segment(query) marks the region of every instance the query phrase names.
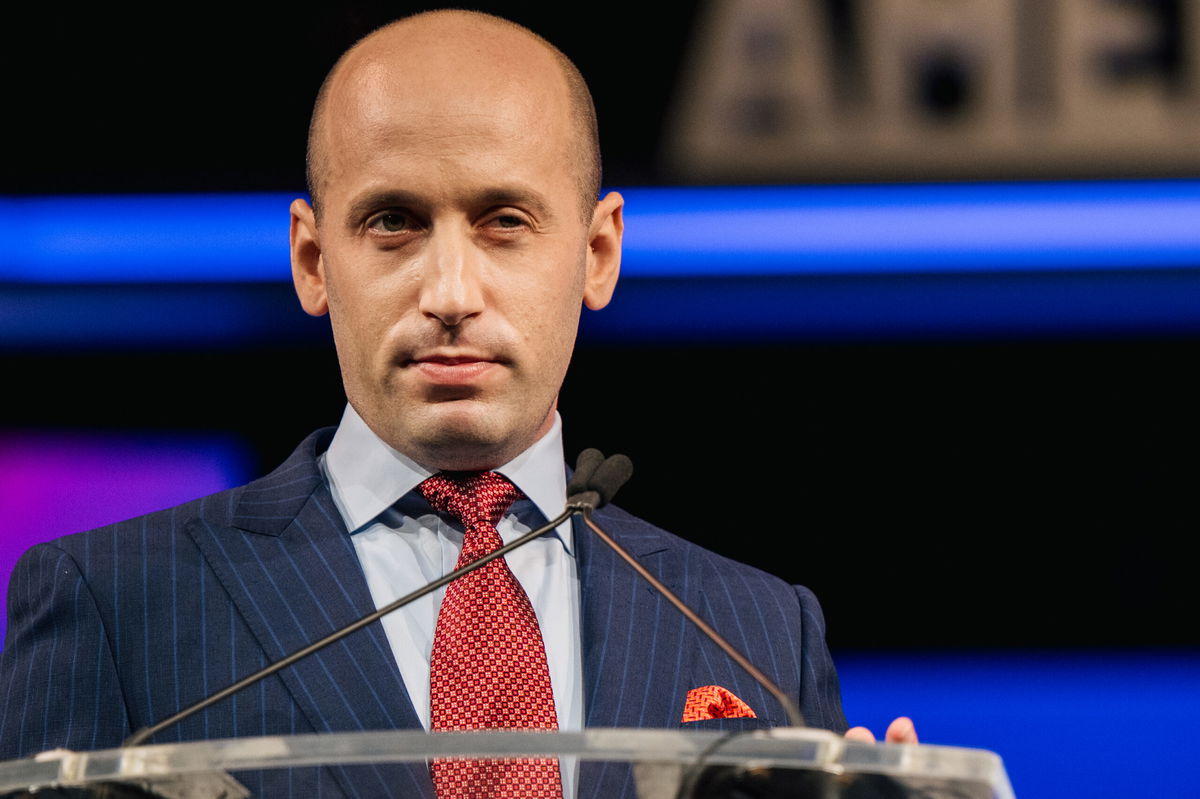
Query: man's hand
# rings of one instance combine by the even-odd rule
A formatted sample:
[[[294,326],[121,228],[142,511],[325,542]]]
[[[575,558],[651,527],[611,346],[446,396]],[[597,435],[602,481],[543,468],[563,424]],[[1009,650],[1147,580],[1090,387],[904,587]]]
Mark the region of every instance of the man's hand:
[[[899,743],[918,744],[918,738],[914,724],[909,717],[898,717],[888,727],[885,734],[885,743]],[[849,740],[867,743],[874,743],[876,739],[873,733],[865,727],[858,726],[848,730],[845,734],[845,738]]]

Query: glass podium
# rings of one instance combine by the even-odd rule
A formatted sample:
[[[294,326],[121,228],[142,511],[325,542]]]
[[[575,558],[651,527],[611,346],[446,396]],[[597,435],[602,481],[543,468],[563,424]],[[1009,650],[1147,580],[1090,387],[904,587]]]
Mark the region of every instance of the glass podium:
[[[652,729],[593,729],[572,733],[507,732],[427,733],[420,731],[390,731],[228,739],[83,752],[52,750],[31,758],[0,763],[0,797],[135,796],[174,799],[238,799],[251,795],[229,772],[300,767],[422,762],[434,757],[504,758],[522,756],[550,756],[630,764],[638,799],[714,799],[718,797],[788,797],[822,799],[838,797],[920,797],[924,799],[1015,799],[1001,757],[986,750],[930,745],[868,744],[851,742],[822,729],[778,728],[739,733]]]

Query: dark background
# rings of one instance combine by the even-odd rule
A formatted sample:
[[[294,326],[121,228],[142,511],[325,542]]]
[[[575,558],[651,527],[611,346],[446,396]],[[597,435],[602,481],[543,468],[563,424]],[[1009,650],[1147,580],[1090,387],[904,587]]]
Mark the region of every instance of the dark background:
[[[619,504],[685,537],[813,588],[824,601],[833,647],[1195,646],[1200,643],[1191,591],[1194,569],[1179,549],[1195,529],[1198,334],[1177,335],[873,340],[753,340],[716,345],[650,341],[619,345],[581,342],[562,397],[568,458],[587,445],[631,454],[638,472]],[[348,9],[193,6],[135,15],[105,8],[23,10],[9,29],[6,136],[11,141],[0,175],[3,194],[303,190],[304,133],[315,88],[338,54],[362,34],[416,6],[404,3],[359,3]],[[344,401],[331,344],[327,338],[211,351],[158,349],[0,350],[6,427],[234,431],[248,441],[262,471],[273,467],[313,427],[336,423]],[[674,179],[659,165],[663,123],[694,20],[693,4],[575,4],[477,3],[546,35],[578,63],[596,94],[608,186],[655,185]]]

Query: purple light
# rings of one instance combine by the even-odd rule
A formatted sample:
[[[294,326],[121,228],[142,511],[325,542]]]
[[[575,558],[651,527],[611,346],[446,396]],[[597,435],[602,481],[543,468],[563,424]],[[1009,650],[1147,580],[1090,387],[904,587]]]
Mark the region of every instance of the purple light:
[[[21,554],[34,544],[167,507],[242,483],[248,478],[248,457],[244,447],[232,437],[179,434],[158,435],[52,431],[40,432],[0,432],[0,572],[0,585],[7,586],[12,569]],[[3,598],[0,594],[0,641],[6,625]]]

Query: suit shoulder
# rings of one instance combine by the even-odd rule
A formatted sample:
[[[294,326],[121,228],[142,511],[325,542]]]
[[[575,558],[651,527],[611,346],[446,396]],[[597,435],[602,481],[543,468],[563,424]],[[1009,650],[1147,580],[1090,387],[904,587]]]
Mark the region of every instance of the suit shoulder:
[[[813,594],[807,588],[791,585],[781,578],[761,569],[717,553],[660,528],[613,505],[609,505],[597,512],[597,519],[601,525],[612,524],[613,528],[604,527],[623,544],[633,542],[644,550],[648,547],[657,546],[677,551],[686,560],[713,570],[719,574],[753,584],[757,590],[779,590],[791,593],[802,591],[801,600]]]

